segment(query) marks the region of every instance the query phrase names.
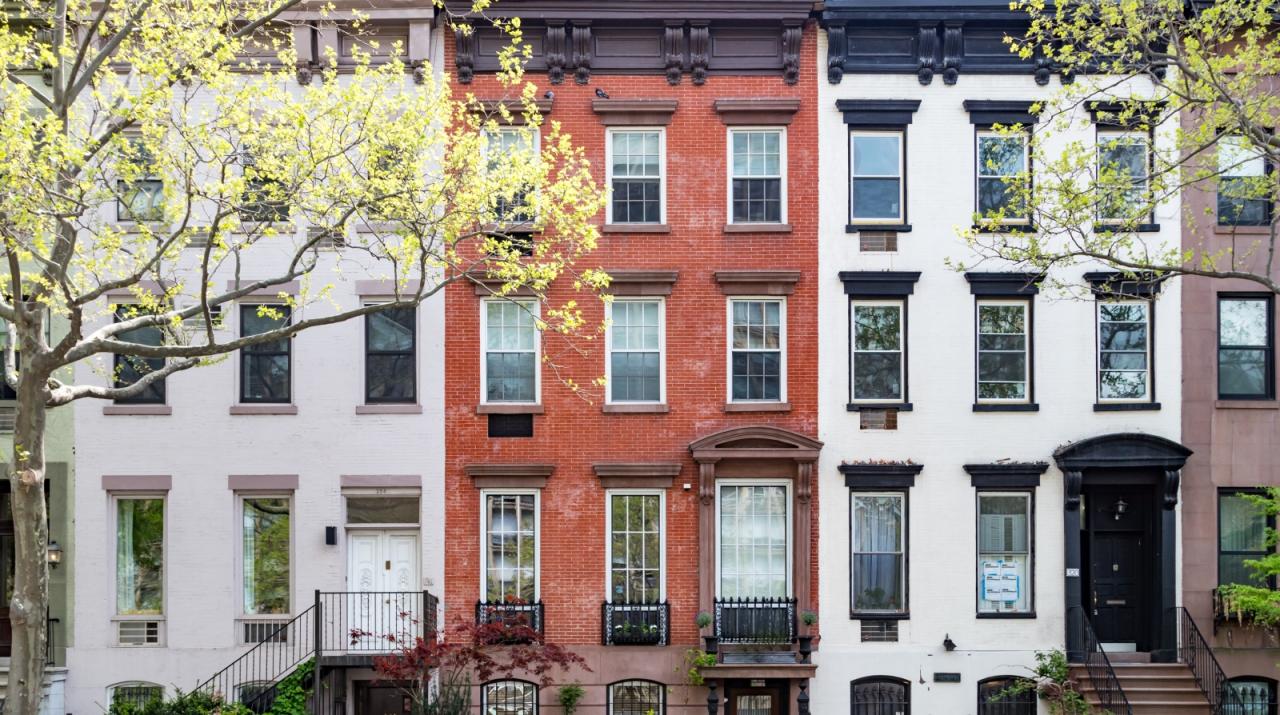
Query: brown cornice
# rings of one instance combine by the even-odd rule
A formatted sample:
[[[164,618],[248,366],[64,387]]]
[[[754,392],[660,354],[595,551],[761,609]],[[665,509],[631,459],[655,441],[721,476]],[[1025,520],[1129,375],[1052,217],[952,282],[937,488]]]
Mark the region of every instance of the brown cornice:
[[[482,99],[470,107],[472,112],[492,117],[501,122],[501,110],[504,106],[510,115],[510,124],[525,124],[525,118],[524,114],[525,108],[524,101],[517,99]],[[550,113],[553,107],[553,100],[545,99],[538,99],[533,102],[534,109],[540,114],[544,116]]]
[[[525,285],[518,286],[515,291],[503,296],[501,292],[506,282],[500,279],[493,279],[473,276],[468,279],[472,282],[475,295],[485,297],[494,297],[498,296],[507,297],[515,296],[522,297],[532,297],[536,295],[532,289]]]
[[[463,470],[473,481],[475,487],[480,489],[499,488],[543,488],[554,470],[554,465],[546,464],[474,464],[464,466]]]
[[[609,293],[618,296],[670,295],[674,284],[678,277],[678,271],[638,270],[620,270],[606,270],[611,279]]]
[[[671,487],[675,476],[679,474],[683,465],[679,463],[596,463],[593,468],[603,487],[608,489],[639,488],[665,489]]]
[[[788,295],[792,293],[800,277],[800,270],[728,270],[726,271],[716,271],[714,277],[724,295]]]
[[[720,116],[722,123],[729,125],[786,125],[792,122],[793,116],[800,106],[800,100],[793,98],[725,98],[715,100],[714,105],[715,110]]]
[[[736,20],[766,20],[802,22],[807,19],[814,3],[810,0],[610,0],[606,2],[579,0],[504,0],[485,10],[485,15],[493,17],[519,17],[526,22],[537,20],[574,20],[587,19],[610,20],[646,20],[653,21],[665,19]],[[471,0],[446,0],[445,7],[449,13],[464,16],[470,15],[472,8]]]
[[[598,99],[592,101],[592,110],[601,117],[601,123],[607,126],[662,126],[669,125],[678,104],[677,100],[659,99]]]

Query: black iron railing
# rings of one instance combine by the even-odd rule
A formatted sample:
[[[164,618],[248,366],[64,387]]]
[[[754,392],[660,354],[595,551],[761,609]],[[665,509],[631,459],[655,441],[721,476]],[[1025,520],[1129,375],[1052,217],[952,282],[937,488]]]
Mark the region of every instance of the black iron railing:
[[[664,602],[656,604],[635,604],[603,603],[602,608],[602,642],[606,645],[666,645],[669,640],[669,604]]]
[[[436,597],[425,591],[402,592],[316,592],[320,616],[316,640],[321,654],[342,653],[349,654],[372,653],[385,653],[413,646],[417,638],[436,631]]]
[[[227,702],[239,702],[255,712],[266,712],[275,697],[275,684],[300,665],[316,655],[315,625],[317,607],[312,605],[287,622],[278,626],[270,636],[253,647],[198,687],[198,690],[220,697]]]
[[[1091,623],[1083,608],[1076,606],[1072,610],[1076,610],[1081,621],[1083,648],[1083,659],[1089,678],[1097,696],[1102,710],[1113,715],[1132,715],[1132,709],[1117,677],[1110,661],[1095,633]]]
[[[1180,606],[1174,608],[1178,633],[1178,659],[1187,665],[1192,672],[1199,688],[1209,702],[1214,715],[1246,715],[1255,711],[1245,709],[1245,704],[1235,689],[1231,687],[1225,674],[1210,647],[1187,610]]]
[[[512,628],[528,628],[540,634],[544,632],[544,608],[542,602],[498,601],[477,601],[475,609],[476,625],[497,624]]]
[[[765,644],[788,645],[796,641],[796,602],[794,598],[775,597],[771,598],[716,599],[714,607],[714,632],[720,643],[731,644]]]

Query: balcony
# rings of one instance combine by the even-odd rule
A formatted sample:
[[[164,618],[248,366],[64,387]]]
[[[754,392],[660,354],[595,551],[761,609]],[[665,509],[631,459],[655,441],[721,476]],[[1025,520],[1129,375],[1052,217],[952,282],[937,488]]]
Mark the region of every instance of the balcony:
[[[606,645],[666,645],[669,641],[669,604],[664,602],[656,604],[628,604],[606,603],[602,604],[602,642]]]
[[[796,641],[796,598],[772,598],[716,599],[714,606],[714,632],[720,644],[739,644],[789,646]]]
[[[544,631],[544,608],[542,602],[525,602],[517,601],[477,601],[476,606],[476,625],[497,624],[511,631],[510,643],[528,642],[534,639],[534,635],[541,636]]]

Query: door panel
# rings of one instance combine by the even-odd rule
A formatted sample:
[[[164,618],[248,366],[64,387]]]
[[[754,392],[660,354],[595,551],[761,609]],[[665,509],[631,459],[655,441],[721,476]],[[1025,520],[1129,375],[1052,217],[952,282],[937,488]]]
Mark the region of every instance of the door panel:
[[[1094,534],[1091,566],[1093,598],[1093,624],[1099,640],[1105,643],[1138,643],[1142,640],[1141,625],[1146,609],[1143,581],[1143,539],[1141,533],[1125,532],[1099,532]]]
[[[423,620],[418,551],[418,533],[412,532],[362,531],[349,531],[348,546],[350,593],[347,598],[349,628],[362,634],[352,645],[352,651],[389,650],[395,643],[408,644]]]

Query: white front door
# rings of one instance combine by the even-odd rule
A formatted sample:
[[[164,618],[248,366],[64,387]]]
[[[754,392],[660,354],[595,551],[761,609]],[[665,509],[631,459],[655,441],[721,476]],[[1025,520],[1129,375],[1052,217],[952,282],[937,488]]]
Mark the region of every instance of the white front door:
[[[349,592],[347,608],[350,629],[353,635],[351,651],[388,651],[412,644],[411,639],[421,632],[424,599],[419,568],[418,533],[405,531],[351,530],[348,537]]]

